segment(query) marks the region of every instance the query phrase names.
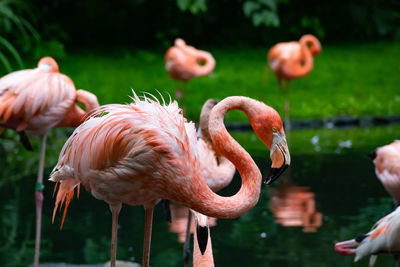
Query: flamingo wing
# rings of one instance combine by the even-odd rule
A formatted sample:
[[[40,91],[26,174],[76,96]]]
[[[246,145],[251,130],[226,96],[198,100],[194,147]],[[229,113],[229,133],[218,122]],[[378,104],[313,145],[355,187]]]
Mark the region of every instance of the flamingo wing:
[[[38,69],[23,70],[11,73],[0,79],[0,113],[1,123],[18,131],[28,129],[37,134],[43,134],[56,125],[68,111],[74,102],[76,93],[74,85],[71,79],[65,75],[58,73],[44,71],[37,68]]]
[[[189,179],[193,176],[192,171],[200,168],[193,168],[191,164],[196,164],[197,153],[195,149],[196,143],[196,132],[193,123],[186,123],[176,102],[165,106],[151,100],[142,100],[134,98],[135,102],[130,105],[110,105],[102,107],[102,114],[96,114],[79,126],[67,141],[60,154],[59,160],[51,176],[51,180],[56,181],[75,179],[84,185],[96,198],[104,200],[108,203],[121,202],[133,205],[146,205],[153,201],[158,200],[168,186],[166,183],[181,179],[180,183],[190,186]],[[142,190],[150,186],[152,190]]]
[[[379,220],[374,226],[370,232],[366,234],[366,238],[363,239],[359,245],[356,250],[356,254],[355,261],[356,261],[367,255],[372,254],[384,253],[399,252],[400,250],[400,208],[397,208],[396,210]]]

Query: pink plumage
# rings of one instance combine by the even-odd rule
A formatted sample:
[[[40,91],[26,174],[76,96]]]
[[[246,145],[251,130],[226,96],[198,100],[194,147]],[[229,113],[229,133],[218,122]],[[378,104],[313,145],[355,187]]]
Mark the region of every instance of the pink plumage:
[[[192,46],[188,46],[183,39],[179,38],[175,40],[175,45],[168,49],[165,56],[165,67],[168,72],[173,79],[183,81],[187,81],[195,77],[208,75],[214,70],[216,62],[213,56],[208,52],[196,49]],[[204,63],[203,65],[200,63]]]
[[[339,242],[335,244],[335,251],[341,255],[356,255],[355,260],[356,261],[368,255],[371,255],[370,264],[369,266],[373,266],[376,260],[377,254],[383,253],[396,254],[400,253],[400,209],[399,206],[396,210],[379,220],[374,226],[371,231],[364,235],[361,235],[354,239],[346,241]]]
[[[161,199],[168,199],[180,203],[205,215],[224,218],[233,218],[242,214],[254,206],[258,201],[261,184],[261,173],[250,156],[228,133],[223,124],[223,117],[230,109],[239,109],[246,113],[256,133],[271,151],[272,166],[279,169],[270,176],[270,181],[275,180],[291,161],[279,115],[274,109],[258,101],[244,97],[228,97],[212,109],[209,126],[210,135],[218,151],[231,161],[242,175],[242,186],[238,193],[231,197],[222,197],[216,194],[208,187],[201,173],[196,134],[194,124],[185,120],[176,102],[165,105],[148,98],[142,100],[135,95],[131,105],[109,105],[102,108],[102,116],[93,116],[77,128],[62,149],[58,162],[51,176],[52,181],[61,182],[57,195],[55,212],[61,202],[66,201],[66,207],[73,196],[73,188],[81,184],[95,197],[108,203],[113,214],[113,226],[111,262],[115,264],[117,220],[122,203],[133,205],[143,205],[146,212],[144,248],[143,253],[143,266],[148,266],[150,246],[152,213],[154,205]]]
[[[67,76],[59,72],[57,63],[51,57],[45,57],[40,60],[37,68],[33,69],[16,71],[7,75],[0,79],[0,117],[1,119],[0,126],[11,128],[17,131],[28,130],[34,134],[40,135],[44,135],[51,129],[58,126],[69,126],[62,122],[72,115],[76,121],[72,122],[70,117],[71,126],[77,126],[85,113],[78,107],[73,105],[76,102],[82,102],[78,100],[79,96],[87,99],[88,92],[82,94],[82,90],[76,91],[75,87],[71,79]],[[83,102],[92,104],[87,109],[92,109],[98,106],[97,98],[92,94],[92,99]]]
[[[400,141],[396,140],[393,143],[377,148],[373,162],[374,162],[376,175],[383,185],[389,194],[391,195],[396,206],[400,204]]]
[[[24,133],[25,129],[29,131],[33,134],[40,135],[42,140],[35,196],[36,196],[36,233],[34,266],[37,267],[39,263],[40,240],[41,226],[41,212],[43,200],[43,196],[42,192],[43,186],[43,174],[46,140],[47,133],[53,128],[58,127],[76,127],[84,120],[86,113],[78,106],[74,103],[79,103],[84,105],[88,113],[99,106],[96,96],[84,90],[76,90],[72,80],[67,76],[60,73],[58,65],[54,59],[50,57],[44,57],[38,63],[38,67],[34,69],[22,70],[11,73],[5,76],[0,79],[0,133],[5,128],[10,128],[16,131],[21,137],[22,143],[29,149],[31,149],[30,144]]]
[[[268,53],[268,63],[278,78],[278,80],[289,80],[307,75],[313,69],[313,57],[321,52],[321,45],[317,38],[312,35],[309,34],[302,36],[299,42],[285,42],[279,43],[272,47]]]

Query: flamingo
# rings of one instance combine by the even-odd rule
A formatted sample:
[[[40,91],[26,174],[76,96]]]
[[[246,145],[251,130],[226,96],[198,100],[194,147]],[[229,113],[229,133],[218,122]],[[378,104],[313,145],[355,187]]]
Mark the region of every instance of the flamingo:
[[[165,57],[165,68],[169,73],[170,77],[178,81],[181,81],[185,83],[185,85],[181,87],[181,91],[178,86],[175,92],[175,96],[179,99],[184,97],[186,87],[186,83],[190,80],[195,77],[204,76],[210,74],[214,70],[216,62],[213,56],[209,52],[198,50],[192,46],[188,46],[184,40],[180,38],[175,40],[174,46],[170,47],[167,51]]]
[[[209,187],[215,192],[216,192],[227,186],[231,181],[235,172],[235,168],[232,163],[216,151],[211,139],[208,128],[209,117],[212,109],[217,103],[214,99],[208,99],[204,104],[201,111],[199,127],[198,150],[201,171]],[[184,249],[184,260],[185,266],[188,266],[189,253],[190,232],[194,230],[191,229],[191,213],[188,208],[172,201],[171,206],[172,221],[170,225],[170,231],[173,232],[178,233],[180,242],[185,242]],[[207,221],[207,227],[216,225],[216,218],[209,218]],[[204,237],[207,241],[207,236]]]
[[[54,59],[50,57],[44,57],[38,63],[38,67],[34,69],[21,70],[8,74],[0,79],[0,132],[6,128],[14,129],[20,135],[25,146],[30,147],[29,141],[26,138],[24,131],[28,129],[32,134],[41,136],[41,141],[40,158],[35,192],[36,204],[36,227],[35,248],[34,267],[38,266],[39,262],[40,248],[41,220],[43,197],[43,173],[45,154],[47,133],[53,128],[60,127],[77,127],[82,121],[86,114],[83,110],[78,107],[75,103],[83,104],[88,112],[95,109],[99,106],[96,96],[84,90],[76,90],[72,80],[67,76],[60,73],[58,65]]]
[[[222,120],[228,111],[234,109],[242,110],[248,117],[253,129],[262,141],[270,150],[270,157],[272,161],[271,173],[263,183],[270,184],[280,176],[290,163],[290,158],[281,119],[276,111],[263,103],[250,98],[235,96],[226,98],[214,107],[210,115],[209,128],[211,138],[217,150],[235,165],[242,177],[242,185],[238,193],[230,197],[223,197],[216,194],[209,188],[201,172],[197,144],[196,131],[193,122],[186,122],[175,100],[169,104],[160,104],[156,98],[150,100],[146,95],[142,101],[134,92],[133,103],[126,105],[109,105],[101,108],[102,116],[93,116],[78,127],[64,145],[57,163],[49,180],[60,183],[53,213],[53,219],[59,205],[65,203],[62,225],[65,218],[66,209],[74,194],[74,188],[81,184],[96,198],[104,201],[109,204],[112,216],[111,266],[115,267],[118,217],[123,202],[129,205],[143,205],[145,210],[145,222],[143,254],[142,262],[144,267],[149,267],[149,260],[153,210],[155,205],[162,199],[168,199],[179,203],[205,215],[220,218],[236,218],[256,205],[259,198],[262,179],[260,171],[250,155],[229,135]]]
[[[271,48],[268,53],[268,63],[274,72],[278,79],[278,86],[284,90],[286,95],[285,104],[285,127],[288,132],[290,129],[289,108],[290,110],[289,98],[290,90],[289,85],[289,81],[293,79],[305,76],[313,69],[313,57],[321,52],[322,49],[319,40],[314,36],[310,34],[302,35],[298,43],[294,41],[278,43]]]
[[[376,175],[392,198],[396,207],[400,204],[400,141],[396,139],[393,143],[377,148],[376,151],[371,154],[371,157],[375,166],[375,171]]]
[[[393,254],[395,257],[395,266],[398,266],[398,257],[400,254],[400,209],[399,206],[396,210],[379,220],[374,226],[371,231],[364,235],[360,235],[351,240],[339,242],[335,244],[335,251],[341,255],[355,255],[355,262],[367,255],[372,255],[370,259],[370,266],[374,266],[376,260],[377,254],[386,253]]]

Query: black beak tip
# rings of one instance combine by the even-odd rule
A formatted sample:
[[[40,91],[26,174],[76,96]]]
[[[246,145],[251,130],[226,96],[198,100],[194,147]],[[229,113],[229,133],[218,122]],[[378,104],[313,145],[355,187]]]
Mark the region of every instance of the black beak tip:
[[[282,167],[278,168],[271,168],[270,174],[269,174],[268,178],[264,181],[264,185],[269,186],[282,175],[282,173],[290,166],[286,164],[285,163]]]
[[[203,256],[205,252],[207,247],[208,237],[208,232],[209,230],[207,226],[205,227],[201,226],[197,226],[196,231],[199,248],[201,252],[201,253]]]
[[[377,157],[377,155],[376,150],[372,152],[367,155],[373,160]]]

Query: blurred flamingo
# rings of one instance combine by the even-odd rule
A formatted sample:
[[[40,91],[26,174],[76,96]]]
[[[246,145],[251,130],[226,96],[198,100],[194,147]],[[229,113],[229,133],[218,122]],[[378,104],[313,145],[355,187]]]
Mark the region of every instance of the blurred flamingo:
[[[335,251],[342,256],[347,255],[355,255],[355,262],[367,255],[371,255],[369,266],[374,266],[376,260],[377,254],[386,253],[394,255],[395,259],[395,266],[398,266],[398,257],[400,254],[400,208],[397,208],[396,210],[379,220],[374,226],[371,231],[364,235],[360,235],[351,240],[335,243]]]
[[[400,141],[396,139],[393,143],[377,148],[375,152],[371,154],[375,167],[375,171],[376,175],[383,185],[389,194],[392,196],[395,206],[398,206],[400,203]]]
[[[209,118],[212,108],[218,103],[213,99],[208,99],[204,104],[201,111],[198,135],[199,136],[197,146],[200,162],[200,169],[209,187],[215,192],[216,192],[227,186],[231,181],[235,172],[235,168],[232,163],[216,151],[211,139],[208,129]],[[190,232],[194,232],[191,228],[191,213],[189,209],[175,202],[171,202],[171,213],[172,221],[170,225],[170,231],[173,232],[178,233],[180,242],[185,242],[184,249],[184,260],[185,266],[188,266],[189,257],[190,253],[189,248],[190,236]],[[216,226],[216,218],[208,218],[208,226]]]
[[[184,85],[176,87],[175,95],[178,99],[182,98],[184,106],[186,104],[184,99],[186,87],[186,83],[190,80],[195,77],[204,76],[210,74],[214,70],[216,62],[213,56],[209,52],[198,50],[192,46],[188,46],[183,39],[179,38],[175,40],[174,46],[170,47],[167,51],[165,57],[165,67],[168,72],[173,79],[184,82]]]
[[[38,63],[38,67],[34,69],[22,70],[11,73],[5,76],[0,79],[0,132],[5,128],[9,128],[14,129],[22,138],[22,142],[30,150],[30,144],[24,132],[26,129],[33,134],[41,136],[41,145],[39,167],[36,185],[35,195],[36,201],[36,230],[34,266],[38,266],[40,251],[41,220],[43,197],[43,173],[47,133],[53,128],[62,127],[77,127],[83,120],[86,114],[83,110],[78,107],[75,103],[83,104],[88,112],[93,110],[99,106],[96,96],[84,90],[76,90],[72,80],[67,76],[60,73],[58,65],[54,59],[50,57],[44,57]]]
[[[200,168],[201,164],[197,150],[197,139],[194,124],[186,121],[175,101],[167,105],[145,97],[142,101],[135,93],[131,105],[109,105],[102,108],[103,116],[92,117],[77,128],[62,149],[58,163],[52,172],[50,180],[61,183],[57,195],[53,218],[59,205],[65,202],[65,207],[62,224],[65,218],[66,209],[74,194],[74,188],[82,183],[93,196],[109,204],[112,214],[112,230],[111,265],[115,267],[118,214],[123,203],[130,205],[143,205],[145,209],[145,233],[143,251],[143,266],[149,266],[149,258],[153,209],[160,199],[172,200],[208,216],[223,218],[235,218],[252,208],[258,201],[261,184],[261,173],[249,154],[231,137],[224,126],[223,119],[228,111],[234,109],[242,110],[246,113],[255,132],[267,147],[271,149],[272,168],[271,173],[264,183],[271,184],[291,163],[280,116],[274,109],[261,102],[245,97],[228,97],[214,107],[210,116],[209,131],[216,149],[235,165],[242,177],[242,185],[238,193],[230,197],[222,197],[216,194],[208,187]]]
[[[309,191],[309,187],[297,186],[283,186],[275,189],[274,194],[271,198],[269,204],[270,209],[276,218],[275,223],[288,227],[295,226],[303,226],[303,232],[309,233],[310,232],[317,232],[318,227],[322,226],[322,213],[317,211],[315,207],[314,193]]]
[[[289,111],[290,107],[289,98],[290,90],[289,85],[289,81],[293,79],[305,76],[313,69],[313,57],[321,52],[322,48],[320,43],[316,37],[310,34],[302,36],[298,42],[295,41],[278,43],[271,48],[268,53],[268,64],[273,70],[278,79],[278,86],[284,90],[286,95],[285,104],[285,126],[286,130],[290,130],[290,126]]]

